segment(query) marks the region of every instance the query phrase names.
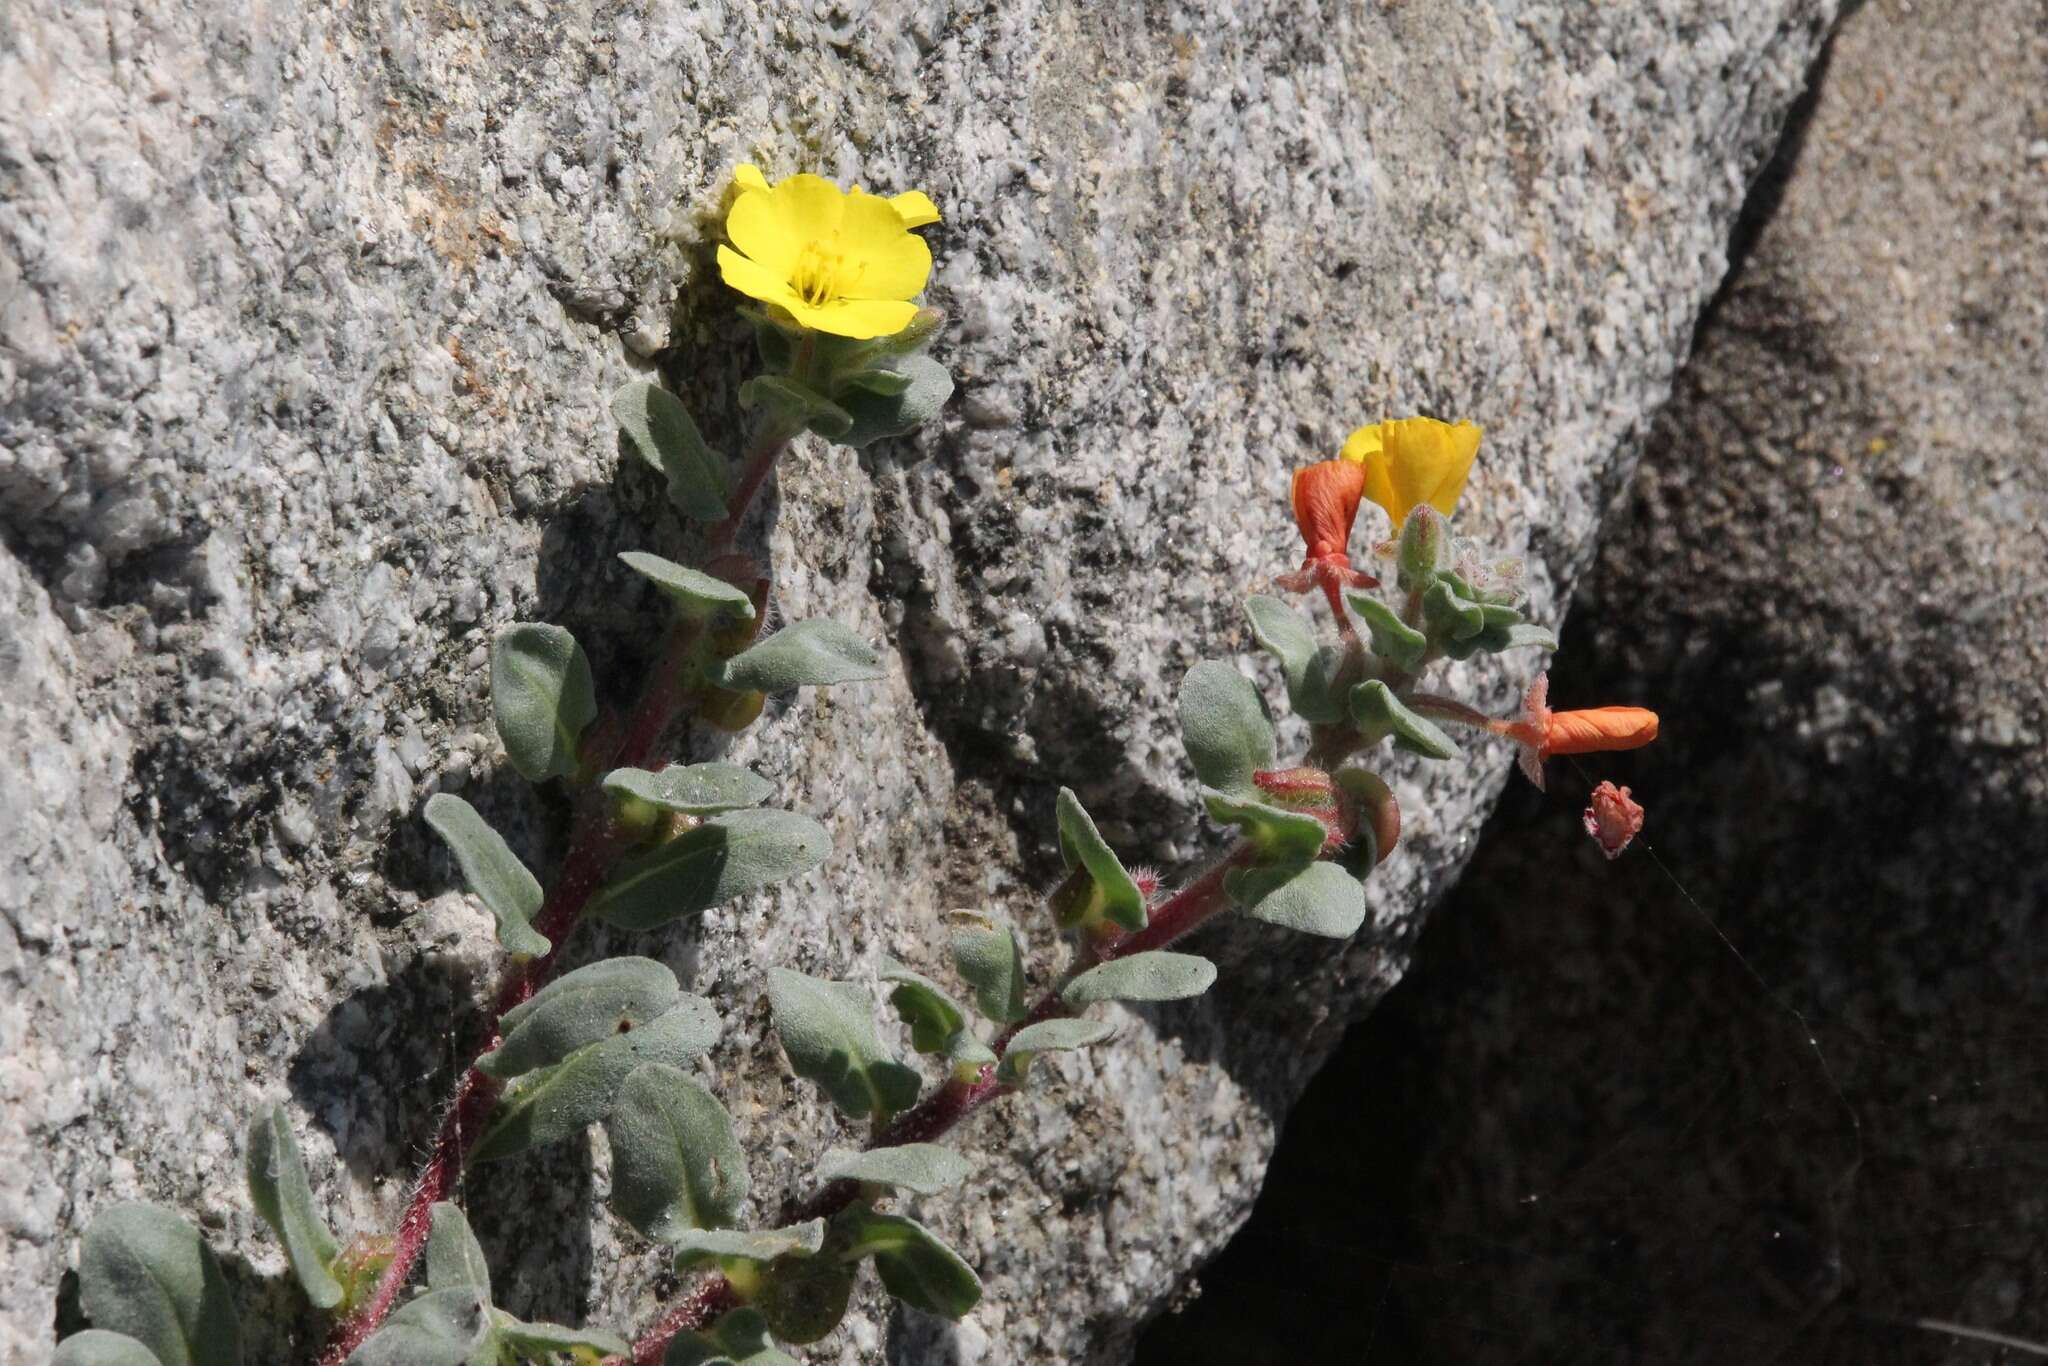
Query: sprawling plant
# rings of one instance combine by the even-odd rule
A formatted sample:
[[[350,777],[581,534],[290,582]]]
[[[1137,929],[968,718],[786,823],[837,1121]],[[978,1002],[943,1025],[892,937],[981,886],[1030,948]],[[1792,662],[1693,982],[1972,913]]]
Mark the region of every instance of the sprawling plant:
[[[1193,998],[1217,979],[1214,963],[1171,946],[1229,910],[1331,940],[1352,936],[1367,912],[1362,880],[1396,848],[1401,818],[1391,789],[1370,763],[1383,744],[1439,761],[1461,755],[1446,725],[1513,739],[1538,784],[1548,755],[1632,747],[1655,737],[1656,717],[1633,707],[1553,712],[1539,678],[1520,717],[1499,719],[1423,686],[1435,664],[1556,641],[1523,617],[1517,563],[1455,536],[1449,522],[1480,444],[1479,428],[1416,417],[1360,428],[1338,457],[1297,471],[1289,491],[1307,558],[1274,582],[1321,614],[1321,624],[1278,595],[1253,595],[1245,605],[1256,640],[1277,659],[1291,710],[1309,724],[1307,753],[1283,763],[1265,697],[1232,663],[1198,663],[1181,684],[1179,717],[1207,816],[1232,836],[1220,855],[1173,890],[1125,866],[1071,790],[1055,799],[1065,874],[1045,899],[1051,923],[1076,941],[1068,971],[1034,988],[1018,928],[995,911],[955,912],[948,930],[955,985],[885,959],[876,975],[920,1065],[883,1038],[869,988],[766,965],[767,994],[788,1065],[871,1135],[864,1149],[827,1154],[781,1227],[739,1228],[750,1180],[731,1114],[685,1067],[720,1037],[718,1010],[651,957],[610,957],[556,976],[558,946],[585,919],[648,932],[815,867],[830,850],[828,833],[807,815],[770,808],[771,784],[748,769],[721,763],[659,766],[667,736],[688,715],[734,730],[752,723],[766,694],[877,678],[881,657],[853,632],[829,620],[799,621],[759,637],[773,585],[732,540],[788,440],[805,431],[855,447],[909,431],[938,412],[953,384],[926,350],[942,318],[917,304],[932,265],[916,229],[939,219],[923,193],[881,197],[802,174],[775,183],[741,166],[719,261],[724,280],[747,296],[765,370],[741,389],[757,430],[736,462],[713,453],[676,397],[651,383],[621,389],[612,409],[632,448],[662,473],[677,511],[707,527],[694,567],[638,551],[623,557],[670,601],[666,646],[630,715],[600,718],[590,664],[570,633],[549,624],[515,624],[496,639],[490,672],[494,716],[509,764],[531,782],[565,784],[575,811],[568,851],[547,891],[468,802],[445,793],[423,811],[491,915],[509,962],[486,1042],[459,1083],[395,1233],[338,1236],[319,1211],[283,1105],[257,1116],[245,1148],[250,1193],[305,1295],[335,1323],[322,1366],[469,1366],[558,1361],[771,1366],[838,1325],[866,1262],[890,1294],[921,1311],[958,1318],[983,1294],[974,1269],[922,1224],[889,1206],[899,1192],[933,1196],[971,1179],[973,1162],[943,1141],[985,1106],[1031,1089],[1038,1056],[1102,1043],[1115,1027],[1088,1012],[1109,1002]],[[638,1336],[524,1321],[494,1304],[488,1264],[452,1196],[465,1169],[579,1135],[603,1128],[612,1154],[612,1214],[670,1255],[688,1290]],[[224,1278],[194,1227],[170,1211],[129,1203],[103,1211],[86,1234],[79,1271],[88,1329],[60,1344],[58,1366],[231,1366],[241,1360],[240,1329]],[[1602,783],[1586,822],[1615,854],[1642,821],[1626,790]],[[1353,564],[1349,547],[1362,500],[1382,506],[1395,532],[1371,560],[1393,583]]]

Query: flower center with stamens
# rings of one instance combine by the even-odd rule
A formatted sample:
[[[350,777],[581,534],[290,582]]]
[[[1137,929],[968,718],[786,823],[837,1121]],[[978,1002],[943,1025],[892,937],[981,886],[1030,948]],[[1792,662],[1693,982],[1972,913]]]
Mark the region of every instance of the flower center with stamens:
[[[790,276],[791,287],[808,306],[819,307],[842,295],[861,273],[858,263],[850,271],[845,254],[831,249],[826,243],[814,240],[806,244],[800,253]]]

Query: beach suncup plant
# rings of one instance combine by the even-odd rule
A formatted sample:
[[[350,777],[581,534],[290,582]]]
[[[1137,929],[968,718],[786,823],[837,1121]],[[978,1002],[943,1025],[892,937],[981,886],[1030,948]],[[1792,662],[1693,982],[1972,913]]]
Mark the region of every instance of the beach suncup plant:
[[[987,906],[954,913],[942,930],[956,981],[938,981],[889,958],[873,965],[879,989],[758,964],[787,1066],[866,1132],[861,1148],[827,1154],[802,1190],[754,1201],[739,1126],[688,1066],[721,1037],[720,1003],[688,992],[656,958],[615,955],[558,974],[561,946],[587,921],[647,934],[820,865],[832,840],[812,817],[773,807],[774,785],[736,764],[663,762],[685,720],[743,729],[770,693],[856,684],[884,673],[882,654],[840,623],[804,619],[760,635],[775,589],[769,570],[734,548],[737,531],[790,439],[805,431],[854,447],[911,430],[940,411],[953,382],[927,351],[943,319],[920,303],[932,258],[917,230],[940,220],[923,192],[881,196],[801,173],[778,181],[739,167],[717,262],[751,319],[764,369],[740,390],[755,432],[735,459],[712,450],[677,397],[651,382],[626,385],[612,407],[629,447],[663,476],[674,509],[697,526],[689,564],[636,550],[622,557],[665,601],[664,644],[630,714],[601,716],[592,664],[567,630],[534,622],[502,630],[491,653],[491,706],[508,765],[529,782],[561,785],[574,812],[565,852],[547,888],[468,802],[443,792],[421,811],[498,927],[505,968],[493,1011],[393,1231],[336,1231],[318,1205],[285,1106],[255,1116],[244,1153],[250,1196],[308,1301],[331,1318],[322,1366],[501,1366],[521,1362],[774,1366],[839,1325],[865,1266],[905,1305],[957,1319],[983,1296],[976,1269],[896,1201],[974,1189],[975,1162],[953,1141],[981,1110],[1034,1089],[1042,1055],[1104,1044],[1116,1031],[1098,1006],[1200,996],[1219,970],[1180,941],[1231,911],[1331,941],[1351,937],[1366,918],[1365,879],[1397,850],[1402,812],[1375,760],[1389,748],[1440,762],[1465,754],[1453,731],[1511,741],[1539,786],[1548,756],[1633,747],[1655,738],[1656,716],[1636,708],[1553,711],[1540,676],[1519,716],[1498,718],[1423,685],[1442,662],[1557,643],[1525,614],[1518,563],[1454,534],[1451,521],[1481,443],[1478,427],[1413,416],[1359,428],[1336,457],[1298,469],[1286,484],[1305,558],[1243,604],[1253,636],[1278,664],[1287,706],[1308,725],[1305,753],[1283,757],[1268,698],[1233,661],[1199,662],[1181,680],[1178,713],[1203,812],[1228,839],[1175,887],[1127,866],[1071,789],[1051,801],[1063,863],[1034,930]],[[639,1330],[529,1322],[496,1303],[490,1264],[458,1204],[464,1185],[518,1155],[597,1126],[610,1144],[612,1215],[673,1265],[682,1293]],[[129,1203],[103,1210],[82,1240],[79,1304],[92,1325],[59,1345],[57,1366],[232,1366],[242,1360],[241,1328],[228,1284],[195,1226],[172,1211]],[[1611,858],[1642,825],[1628,789],[1599,785],[1585,824]],[[1023,945],[1030,932],[1071,935],[1067,970],[1034,984]],[[1396,535],[1353,561],[1354,526],[1363,501],[1383,507]],[[765,1226],[741,1226],[748,1206],[785,1213]],[[876,1015],[894,1014],[903,1037],[886,1038]]]

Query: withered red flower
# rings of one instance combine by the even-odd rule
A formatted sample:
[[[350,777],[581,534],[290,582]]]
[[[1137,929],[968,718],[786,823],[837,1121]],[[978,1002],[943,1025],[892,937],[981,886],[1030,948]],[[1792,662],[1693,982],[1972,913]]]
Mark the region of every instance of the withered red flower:
[[[1583,817],[1584,827],[1610,861],[1617,858],[1643,828],[1645,813],[1643,807],[1631,799],[1630,789],[1625,786],[1617,788],[1611,781],[1602,781],[1593,790]]]
[[[1289,496],[1307,555],[1299,572],[1279,577],[1279,585],[1297,593],[1320,587],[1341,619],[1344,614],[1339,591],[1345,587],[1372,587],[1378,580],[1351,567],[1347,548],[1367,478],[1361,464],[1341,459],[1320,462],[1295,471]]]

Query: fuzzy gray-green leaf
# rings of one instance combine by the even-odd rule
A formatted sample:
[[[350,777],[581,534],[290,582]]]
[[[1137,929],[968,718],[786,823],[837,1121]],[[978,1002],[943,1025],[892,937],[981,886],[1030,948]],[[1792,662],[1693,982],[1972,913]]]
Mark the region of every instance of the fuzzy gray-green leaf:
[[[677,612],[684,617],[701,621],[726,612],[741,620],[751,620],[756,614],[752,599],[741,588],[698,570],[686,567],[647,552],[629,551],[620,553],[620,558],[631,568],[653,582],[674,602]]]
[[[1057,821],[1063,858],[1070,869],[1078,863],[1086,869],[1102,901],[1101,910],[1112,923],[1132,931],[1144,928],[1147,922],[1145,899],[1136,884],[1102,836],[1074,793],[1062,786],[1057,797]]]
[[[621,387],[613,396],[611,410],[627,439],[643,460],[665,476],[669,500],[683,515],[702,522],[717,522],[727,515],[725,462],[709,450],[688,411],[674,395],[654,385],[638,381]]]
[[[885,959],[877,975],[882,982],[895,984],[888,999],[901,1019],[912,1028],[912,1046],[920,1053],[939,1054],[947,1050],[949,1040],[968,1023],[966,1013],[947,993],[934,982],[892,959]]]
[[[827,1152],[815,1172],[821,1181],[845,1180],[891,1186],[923,1195],[932,1195],[958,1184],[972,1172],[973,1164],[954,1150],[933,1143],[910,1143],[856,1152]]]
[[[1201,956],[1164,950],[1151,950],[1111,960],[1080,974],[1061,991],[1062,1000],[1071,1008],[1079,1010],[1091,1004],[1106,1001],[1163,1001],[1199,996],[1213,984],[1217,975],[1216,965]]]
[[[253,1205],[280,1240],[296,1280],[316,1308],[331,1309],[341,1301],[344,1288],[328,1269],[339,1249],[339,1243],[315,1209],[311,1188],[285,1106],[277,1103],[259,1115],[250,1128],[245,1151],[245,1168]]]
[[[1027,1010],[1024,1002],[1025,980],[1021,948],[1013,925],[999,914],[965,911],[952,913],[948,918],[954,926],[951,945],[957,972],[974,989],[977,1007],[983,1016],[1001,1025],[1022,1019]]]
[[[511,626],[495,640],[491,657],[493,712],[497,730],[513,767],[531,783],[555,776],[573,776],[577,768],[578,745],[583,728],[595,717],[597,708],[590,665],[580,646],[566,629],[548,624],[524,623]]]
[[[1229,793],[1244,793],[1252,789],[1252,773],[1274,766],[1274,733],[1261,696],[1251,682],[1232,666],[1215,660],[1197,663],[1187,674],[1179,694],[1179,710],[1186,751],[1202,783]]]
[[[241,1359],[241,1334],[230,1291],[210,1250],[190,1223],[166,1209],[141,1203],[122,1203],[109,1207],[94,1218],[85,1235],[79,1265],[81,1305],[95,1327],[131,1337],[156,1356],[163,1366],[237,1366]]]
[[[1002,1055],[998,1069],[998,1079],[1008,1085],[1023,1086],[1031,1063],[1037,1054],[1048,1051],[1070,1051],[1101,1041],[1114,1032],[1114,1026],[1104,1021],[1075,1018],[1054,1018],[1031,1025],[1019,1031],[1009,1042]]]
[[[887,673],[880,654],[849,627],[828,619],[816,618],[792,623],[713,669],[714,681],[729,690],[774,693],[808,685],[822,686],[877,679]]]
[[[1421,665],[1429,645],[1428,636],[1405,623],[1391,607],[1376,595],[1366,592],[1351,591],[1344,594],[1350,606],[1367,624],[1373,652],[1403,671],[1413,671]]]
[[[123,1334],[99,1329],[90,1329],[72,1335],[59,1344],[48,1366],[161,1366],[159,1359],[140,1342]]]
[[[1368,733],[1391,734],[1406,748],[1430,758],[1442,760],[1456,757],[1463,751],[1441,728],[1406,706],[1384,682],[1376,679],[1359,684],[1352,692],[1350,702],[1352,715]]]
[[[593,903],[594,912],[603,920],[626,929],[653,929],[766,885],[794,877],[818,865],[831,850],[830,836],[821,825],[807,817],[782,810],[738,810],[727,812],[621,865]]]
[[[1258,799],[1262,794],[1254,787],[1248,797],[1205,789],[1201,794],[1209,814],[1220,823],[1236,825],[1265,861],[1297,862],[1313,858],[1320,852],[1328,836],[1327,828],[1313,814],[1281,808]]]
[[[788,421],[831,439],[843,437],[853,425],[853,418],[844,408],[793,379],[775,375],[759,375],[741,385],[738,396],[742,407],[749,410],[765,407]]]
[[[709,1330],[682,1334],[674,1339],[664,1357],[662,1366],[798,1366],[796,1360],[776,1348],[764,1317],[757,1309],[742,1307],[722,1315]]]
[[[453,1287],[425,1292],[400,1306],[377,1332],[364,1341],[348,1359],[346,1366],[495,1366],[501,1360],[488,1298],[473,1287]]]
[[[635,798],[659,809],[693,815],[706,815],[758,806],[774,794],[773,783],[744,767],[720,762],[707,762],[689,765],[673,765],[655,772],[634,768],[615,769],[604,777],[601,785],[609,795]]]
[[[520,1360],[553,1361],[562,1355],[572,1355],[578,1362],[595,1356],[628,1356],[633,1348],[627,1340],[604,1330],[586,1327],[576,1328],[545,1322],[524,1322],[500,1309],[493,1312],[493,1325],[497,1341]]]
[[[945,367],[927,355],[915,354],[891,360],[888,370],[864,372],[850,381],[854,387],[841,391],[839,399],[852,424],[834,439],[846,446],[860,448],[882,439],[903,435],[935,418],[954,391],[954,381]],[[895,382],[882,380],[883,375],[895,375],[902,380],[900,391],[892,394],[875,391],[894,386]]]
[[[1255,639],[1280,663],[1292,710],[1305,720],[1327,724],[1341,719],[1340,709],[1330,696],[1324,676],[1328,668],[1318,657],[1322,648],[1308,619],[1279,598],[1255,594],[1245,602]]]
[[[1232,872],[1226,884],[1231,896],[1254,918],[1308,934],[1340,939],[1352,936],[1363,922],[1366,910],[1363,885],[1345,869],[1331,862],[1313,862],[1297,868],[1251,868]]]
[[[613,1158],[612,1207],[620,1218],[653,1241],[671,1243],[690,1230],[730,1226],[749,1188],[745,1155],[736,1138],[729,1113],[711,1093],[677,1068],[653,1063],[636,1069],[622,1084],[605,1123]]]
[[[784,968],[769,969],[768,991],[778,1035],[795,1073],[821,1086],[839,1109],[853,1118],[900,1113],[915,1103],[921,1083],[918,1073],[889,1057],[877,1038],[868,991],[855,984],[820,980]]]
[[[428,1288],[435,1291],[465,1289],[473,1291],[488,1304],[492,1295],[488,1262],[463,1212],[453,1203],[440,1201],[430,1208],[430,1228],[425,1251],[425,1277]]]
[[[848,1255],[870,1255],[888,1293],[916,1309],[959,1320],[979,1302],[983,1289],[973,1269],[941,1240],[916,1221],[901,1215],[879,1213],[857,1205],[844,1216],[856,1242]]]
[[[825,1226],[823,1219],[814,1219],[804,1223],[774,1230],[754,1231],[700,1229],[683,1231],[673,1241],[676,1268],[681,1272],[713,1258],[733,1258],[766,1263],[781,1257],[814,1255],[822,1248]]]
[[[424,807],[424,819],[449,846],[469,888],[483,902],[496,921],[499,942],[510,952],[530,957],[548,952],[550,941],[532,928],[532,921],[544,903],[544,895],[536,879],[495,830],[464,799],[447,793],[431,795]]]
[[[662,963],[642,957],[626,956],[600,960],[564,975],[506,1013],[500,1022],[502,1041],[498,1048],[478,1059],[478,1068],[497,1079],[506,1080],[564,1060],[579,1049],[655,1020],[677,1005],[683,995],[673,972]]]
[[[655,1062],[678,1065],[706,1051],[716,1041],[721,1026],[708,1001],[684,994],[678,1005],[648,1024],[584,1047],[559,1063],[523,1076],[504,1097],[473,1151],[471,1162],[490,1161],[564,1138],[605,1117],[622,1083],[640,1065]]]

